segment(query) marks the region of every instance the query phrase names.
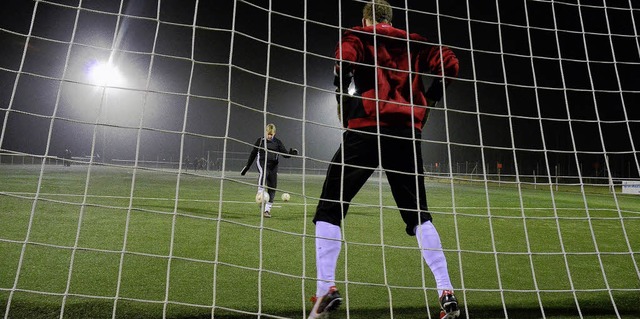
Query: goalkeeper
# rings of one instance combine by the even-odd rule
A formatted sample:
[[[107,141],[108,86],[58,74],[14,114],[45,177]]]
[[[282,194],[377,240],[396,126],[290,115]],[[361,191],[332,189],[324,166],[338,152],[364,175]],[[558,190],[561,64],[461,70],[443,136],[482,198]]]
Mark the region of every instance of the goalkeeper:
[[[297,155],[299,150],[292,148],[287,151],[282,141],[275,137],[276,133],[276,126],[273,124],[267,124],[265,137],[258,138],[254,145],[253,149],[246,163],[241,172],[241,175],[245,175],[255,160],[259,174],[258,181],[258,194],[262,194],[266,185],[269,196],[269,200],[265,205],[264,217],[271,218],[271,210],[276,193],[278,172],[279,158],[281,154],[285,158],[290,158],[290,155]]]
[[[391,26],[392,9],[388,2],[381,0],[367,2],[363,10],[362,25],[345,31],[335,53],[334,83],[337,88],[338,114],[346,130],[343,135],[343,143],[333,157],[328,169],[315,216],[317,285],[314,303],[309,318],[325,318],[341,304],[342,299],[335,285],[335,270],[341,247],[341,221],[347,214],[350,202],[379,165],[385,171],[392,193],[406,227],[406,234],[416,237],[423,257],[435,277],[441,309],[440,318],[457,318],[460,312],[450,279],[440,237],[433,224],[427,205],[421,147],[421,132],[427,120],[429,109],[442,98],[444,88],[458,73],[458,60],[450,48],[428,44],[424,37]],[[434,79],[426,90],[422,78],[427,74]],[[353,95],[346,94],[349,86],[356,87]]]

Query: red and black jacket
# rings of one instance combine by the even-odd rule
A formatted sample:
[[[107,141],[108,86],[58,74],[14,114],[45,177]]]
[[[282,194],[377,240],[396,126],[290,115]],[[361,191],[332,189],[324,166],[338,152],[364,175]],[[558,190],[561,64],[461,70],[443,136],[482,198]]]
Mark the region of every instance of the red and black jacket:
[[[414,33],[407,35],[406,31],[392,27],[390,24],[379,23],[374,26],[355,27],[345,32],[336,49],[335,83],[341,98],[341,115],[344,127],[356,129],[379,125],[384,126],[413,126],[420,131],[427,117],[427,99],[437,101],[442,97],[442,75],[447,86],[458,73],[459,67],[458,60],[453,52],[449,48],[428,44],[426,38]],[[437,76],[425,93],[422,77],[425,73]],[[356,90],[353,96],[346,94],[349,85],[353,79]]]

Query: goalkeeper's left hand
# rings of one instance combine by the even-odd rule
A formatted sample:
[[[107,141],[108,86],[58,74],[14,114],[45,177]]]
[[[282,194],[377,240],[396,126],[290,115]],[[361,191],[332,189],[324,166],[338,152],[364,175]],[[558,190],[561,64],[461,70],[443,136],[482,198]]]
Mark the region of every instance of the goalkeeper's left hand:
[[[291,155],[298,155],[298,150],[294,148],[290,148],[289,153]]]

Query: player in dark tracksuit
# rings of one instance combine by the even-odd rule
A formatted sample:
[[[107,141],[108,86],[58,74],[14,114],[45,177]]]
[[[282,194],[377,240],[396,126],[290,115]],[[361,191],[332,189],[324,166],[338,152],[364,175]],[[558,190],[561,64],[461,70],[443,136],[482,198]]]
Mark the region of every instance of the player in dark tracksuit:
[[[269,196],[269,200],[265,205],[264,217],[272,217],[270,213],[276,193],[278,172],[278,167],[280,155],[286,158],[290,158],[290,155],[298,155],[297,149],[293,149],[287,150],[282,141],[275,137],[276,129],[275,124],[268,124],[266,128],[266,137],[262,137],[258,138],[244,168],[243,168],[240,175],[245,175],[255,160],[259,174],[258,181],[258,194],[263,194],[265,185]]]
[[[385,172],[394,198],[406,227],[406,234],[416,237],[424,259],[434,274],[442,308],[441,318],[456,318],[459,313],[439,235],[431,222],[432,218],[427,206],[421,147],[421,131],[427,120],[429,109],[443,96],[443,88],[458,74],[458,60],[450,48],[428,44],[425,38],[417,34],[410,34],[391,25],[392,8],[385,0],[375,0],[366,4],[363,13],[362,25],[345,31],[337,46],[335,56],[334,83],[337,87],[338,113],[346,130],[343,136],[343,142],[333,157],[328,169],[313,221],[316,226],[316,253],[317,283],[315,304],[308,318],[322,318],[339,306],[342,300],[335,284],[335,270],[341,247],[341,221],[346,217],[350,203],[377,167],[381,166]],[[424,90],[423,77],[429,73],[434,79],[430,87]],[[346,94],[350,85],[356,88],[354,95]]]

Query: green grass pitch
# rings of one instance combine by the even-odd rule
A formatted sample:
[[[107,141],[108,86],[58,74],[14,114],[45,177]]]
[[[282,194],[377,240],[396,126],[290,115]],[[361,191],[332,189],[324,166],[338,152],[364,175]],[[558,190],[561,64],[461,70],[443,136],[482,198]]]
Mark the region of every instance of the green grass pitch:
[[[315,289],[314,228],[311,221],[324,176],[279,174],[279,192],[270,219],[261,218],[259,206],[254,202],[256,173],[242,177],[234,171],[221,178],[221,173],[138,170],[123,167],[77,166],[1,165],[0,177],[0,316],[7,318],[80,318],[211,318],[281,318],[305,318]],[[427,183],[428,201],[445,248],[449,269],[465,317],[474,318],[640,318],[640,275],[637,270],[640,253],[640,196],[612,194],[607,187],[561,185],[557,191],[546,185],[524,185],[520,191],[514,184],[476,183],[429,179]],[[419,255],[415,238],[407,236],[386,184],[373,177],[357,196],[345,222],[345,241],[338,266],[339,288],[346,299],[335,318],[435,318],[438,310],[433,277]],[[291,202],[280,201],[282,192],[291,193]]]

